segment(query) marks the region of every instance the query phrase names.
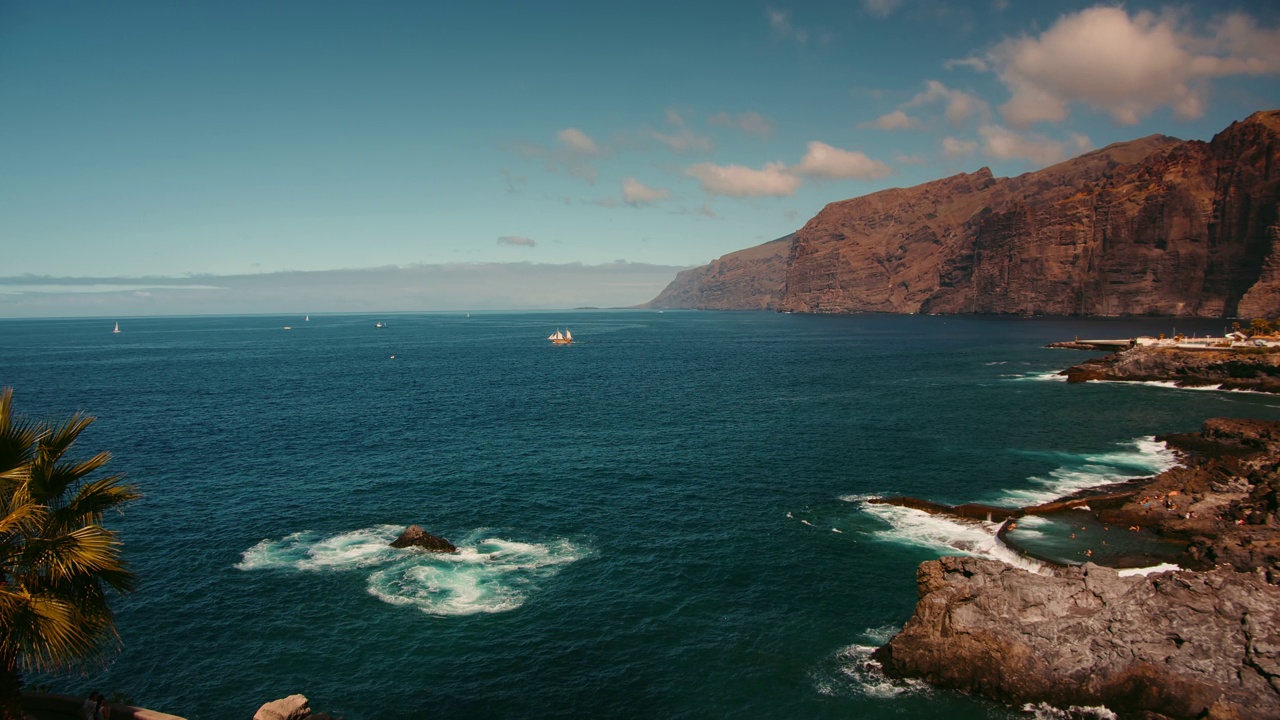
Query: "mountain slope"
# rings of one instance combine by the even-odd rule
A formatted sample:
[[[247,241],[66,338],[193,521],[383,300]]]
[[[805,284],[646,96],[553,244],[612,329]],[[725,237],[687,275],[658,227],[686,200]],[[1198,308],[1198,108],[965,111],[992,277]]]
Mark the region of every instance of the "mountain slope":
[[[712,264],[682,273],[652,304],[723,309],[772,309],[804,312],[993,313],[1069,315],[1274,316],[1280,312],[1280,112],[1268,110],[1233,124],[1207,143],[1156,135],[1103,148],[1042,170],[1010,178],[997,178],[986,168],[908,188],[896,188],[830,204],[793,236],[781,261],[761,256],[787,239],[724,256]],[[763,301],[775,286],[779,263],[784,274],[777,301]]]

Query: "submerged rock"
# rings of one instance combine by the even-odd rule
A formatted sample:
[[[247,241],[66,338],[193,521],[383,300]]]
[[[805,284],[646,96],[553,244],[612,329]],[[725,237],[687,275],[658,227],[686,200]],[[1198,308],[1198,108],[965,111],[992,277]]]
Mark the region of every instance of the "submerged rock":
[[[946,557],[921,564],[917,577],[919,603],[905,629],[874,654],[889,676],[911,677],[1013,703],[1047,702],[1056,705],[1103,705],[1120,714],[1154,713],[1169,718],[1238,718],[1242,720],[1280,719],[1280,587],[1268,584],[1260,573],[1240,573],[1224,566],[1208,572],[1177,572],[1128,577],[1092,564],[1063,570],[1056,576],[1038,575],[995,561],[969,557]]]
[[[410,525],[390,546],[396,548],[419,547],[432,552],[449,553],[457,552],[457,547],[445,539],[428,533],[418,525]]]

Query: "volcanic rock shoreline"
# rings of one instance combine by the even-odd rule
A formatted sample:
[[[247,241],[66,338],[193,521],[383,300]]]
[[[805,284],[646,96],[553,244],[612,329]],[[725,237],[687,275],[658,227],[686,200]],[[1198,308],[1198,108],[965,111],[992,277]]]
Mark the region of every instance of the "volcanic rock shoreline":
[[[1088,507],[1102,521],[1121,526],[1138,525],[1186,543],[1177,571],[1127,576],[1091,563],[1034,574],[997,561],[968,557],[946,557],[920,564],[917,575],[919,603],[903,630],[872,655],[890,677],[913,678],[1015,704],[1047,702],[1058,707],[1104,705],[1122,718],[1166,719],[1280,720],[1280,422],[1211,418],[1198,433],[1161,436],[1182,456],[1183,464],[1152,478],[1074,495],[1056,502]],[[961,506],[959,514],[972,517],[980,506]],[[946,506],[934,505],[925,511],[950,512]],[[905,498],[892,503],[913,506]]]
[[[1243,390],[1280,394],[1280,348],[1186,349],[1156,346],[1136,346],[1104,357],[1088,360],[1061,372],[1069,382],[1108,381],[1171,382],[1180,387],[1219,387],[1225,390]]]

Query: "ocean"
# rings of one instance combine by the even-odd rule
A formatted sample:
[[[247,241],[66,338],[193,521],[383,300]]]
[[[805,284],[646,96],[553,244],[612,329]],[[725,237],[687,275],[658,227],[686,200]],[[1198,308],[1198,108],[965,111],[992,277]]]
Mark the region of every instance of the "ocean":
[[[1157,473],[1175,460],[1153,435],[1194,430],[1214,415],[1280,419],[1280,397],[1104,382],[1070,386],[1052,374],[1092,355],[1042,347],[1049,341],[1173,332],[1222,334],[1221,321],[1101,320],[653,311],[574,312],[135,318],[112,319],[0,320],[0,384],[15,388],[15,408],[27,416],[57,418],[81,409],[99,417],[76,448],[83,455],[106,449],[144,496],[110,519],[141,582],[137,592],[114,599],[122,645],[107,665],[27,679],[61,693],[118,692],[137,704],[199,720],[250,717],[263,702],[302,692],[314,708],[353,720],[426,718],[682,718],[1025,717],[1016,709],[919,684],[888,681],[865,663],[867,655],[909,619],[918,562],[960,552],[1022,561],[995,544],[991,528],[863,502],[868,496],[908,494],[944,502],[1027,504],[1091,485]],[[458,555],[434,556],[385,546],[411,522],[460,546]],[[545,338],[567,326],[578,341],[559,348]]]

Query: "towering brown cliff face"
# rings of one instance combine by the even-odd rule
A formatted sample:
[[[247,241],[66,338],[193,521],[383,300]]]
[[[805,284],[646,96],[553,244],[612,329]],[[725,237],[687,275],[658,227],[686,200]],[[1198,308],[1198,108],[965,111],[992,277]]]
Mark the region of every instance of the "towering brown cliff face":
[[[798,231],[789,246],[780,298],[774,305],[760,303],[760,292],[742,276],[758,263],[733,253],[706,267],[688,271],[661,295],[671,307],[772,308],[802,312],[997,313],[1071,315],[1276,316],[1280,307],[1280,111],[1268,111],[1233,124],[1208,143],[1155,136],[1110,146],[1042,170],[1013,178],[995,178],[987,168],[905,189],[892,189],[829,205]],[[713,293],[715,304],[707,303],[698,283],[723,276],[725,264],[737,269],[732,283],[719,282]],[[764,284],[772,285],[776,264],[767,264]],[[752,288],[752,292],[737,296],[738,288]]]
[[[781,299],[785,284],[787,258],[794,233],[765,244],[726,255],[705,266],[681,271],[673,282],[645,307],[658,308],[774,310]]]

